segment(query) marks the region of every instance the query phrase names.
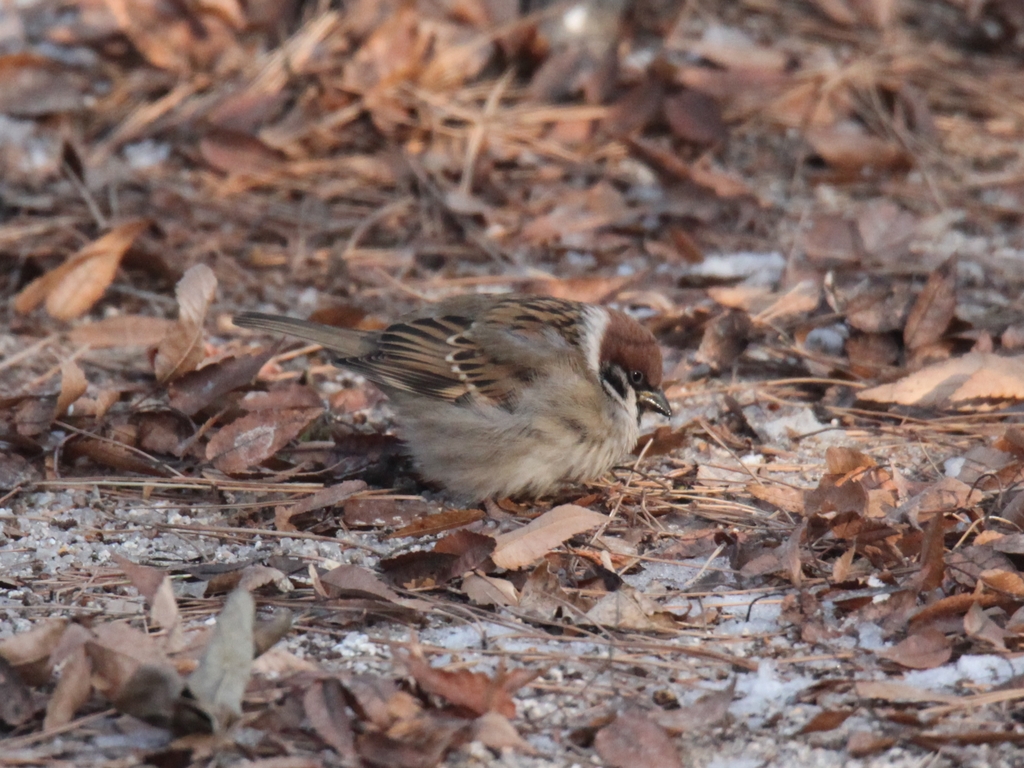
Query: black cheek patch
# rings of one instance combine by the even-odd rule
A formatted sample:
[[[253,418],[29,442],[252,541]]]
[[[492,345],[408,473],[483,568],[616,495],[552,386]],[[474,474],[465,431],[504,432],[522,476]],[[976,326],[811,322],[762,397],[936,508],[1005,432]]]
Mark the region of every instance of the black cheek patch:
[[[622,368],[614,364],[609,364],[602,367],[601,376],[603,381],[610,385],[619,395],[625,401],[628,384],[626,375]]]

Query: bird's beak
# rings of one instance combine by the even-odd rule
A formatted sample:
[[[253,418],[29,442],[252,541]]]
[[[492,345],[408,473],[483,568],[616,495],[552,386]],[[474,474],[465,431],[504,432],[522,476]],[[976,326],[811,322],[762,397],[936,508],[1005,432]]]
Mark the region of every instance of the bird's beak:
[[[649,410],[654,411],[664,416],[668,417],[672,417],[672,409],[664,394],[661,390],[641,390],[637,392],[637,403],[640,411]]]

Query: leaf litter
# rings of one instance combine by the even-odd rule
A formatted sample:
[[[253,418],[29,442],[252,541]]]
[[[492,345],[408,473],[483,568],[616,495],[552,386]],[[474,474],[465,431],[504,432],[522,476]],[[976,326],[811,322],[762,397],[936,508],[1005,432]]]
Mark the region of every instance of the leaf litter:
[[[1019,19],[1006,4],[774,3],[681,14],[672,4],[581,4],[575,14],[548,9],[521,16],[515,3],[399,4],[365,1],[330,9],[292,3],[192,6],[33,3],[5,13],[0,157],[5,181],[0,284],[12,307],[0,337],[0,732],[5,754],[30,764],[61,739],[64,760],[79,761],[95,728],[107,737],[105,757],[185,765],[235,754],[255,764],[317,759],[324,748],[346,765],[547,765],[599,759],[610,765],[846,764],[915,765],[937,750],[966,764],[1014,764],[1023,605],[1019,346],[1020,253]],[[276,347],[229,324],[238,309],[274,309],[372,329],[420,302],[471,290],[527,290],[618,305],[648,324],[663,344],[675,420],[650,427],[628,467],[555,498],[455,510],[409,470],[383,398],[314,347]],[[110,707],[157,726],[158,736],[116,725]]]

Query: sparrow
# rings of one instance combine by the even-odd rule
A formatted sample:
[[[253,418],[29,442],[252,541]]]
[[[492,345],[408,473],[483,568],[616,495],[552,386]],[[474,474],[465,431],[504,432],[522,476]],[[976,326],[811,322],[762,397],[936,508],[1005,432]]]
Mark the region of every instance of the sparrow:
[[[638,440],[642,413],[650,411],[671,417],[671,408],[662,390],[662,353],[652,333],[623,312],[595,305],[548,297],[521,295],[466,295],[446,299],[408,314],[381,331],[342,329],[283,316],[244,312],[233,319],[237,326],[286,334],[321,345],[337,354],[336,364],[366,377],[388,396],[396,410],[404,438],[419,473],[465,501],[545,495],[563,484],[597,479],[633,449]]]

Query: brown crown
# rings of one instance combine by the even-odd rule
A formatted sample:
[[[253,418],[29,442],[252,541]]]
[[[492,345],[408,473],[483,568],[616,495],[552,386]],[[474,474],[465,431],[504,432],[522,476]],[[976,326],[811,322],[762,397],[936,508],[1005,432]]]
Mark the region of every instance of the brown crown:
[[[603,338],[599,356],[601,363],[615,363],[628,372],[638,370],[644,373],[648,383],[652,389],[660,389],[663,374],[662,354],[655,338],[651,332],[627,315],[619,311],[609,309],[610,319]]]

